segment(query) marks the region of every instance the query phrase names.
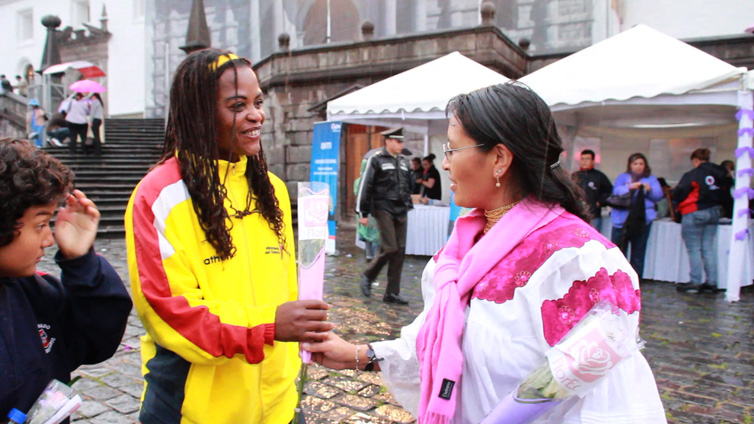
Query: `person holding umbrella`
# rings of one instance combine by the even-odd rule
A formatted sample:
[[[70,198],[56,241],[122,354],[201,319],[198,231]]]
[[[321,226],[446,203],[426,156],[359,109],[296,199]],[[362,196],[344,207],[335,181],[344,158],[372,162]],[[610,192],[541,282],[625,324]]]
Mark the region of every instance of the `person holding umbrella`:
[[[79,80],[70,85],[69,89],[75,92],[75,96],[69,103],[65,109],[66,118],[67,122],[72,134],[70,146],[70,153],[76,155],[76,143],[77,135],[81,138],[83,151],[87,154],[86,143],[86,137],[88,130],[88,124],[87,117],[91,115],[95,119],[99,117],[101,125],[101,114],[96,116],[92,114],[92,102],[88,99],[84,99],[83,93],[100,93],[107,90],[100,84],[91,80]],[[95,133],[94,142],[99,144],[99,135]],[[95,153],[98,154],[100,148],[98,144],[95,147]]]
[[[71,132],[71,137],[69,143],[69,153],[75,156],[77,148],[76,149],[77,138],[81,138],[82,148],[84,150],[88,127],[87,117],[90,115],[91,109],[90,103],[86,100],[81,92],[77,92],[74,97],[70,102],[66,111],[66,123]]]
[[[94,155],[97,156],[101,156],[101,148],[100,127],[102,124],[104,117],[103,104],[99,93],[91,93],[90,99],[91,115],[91,122],[93,138],[94,141],[92,146],[85,146],[84,149],[85,154],[90,154],[93,147]]]

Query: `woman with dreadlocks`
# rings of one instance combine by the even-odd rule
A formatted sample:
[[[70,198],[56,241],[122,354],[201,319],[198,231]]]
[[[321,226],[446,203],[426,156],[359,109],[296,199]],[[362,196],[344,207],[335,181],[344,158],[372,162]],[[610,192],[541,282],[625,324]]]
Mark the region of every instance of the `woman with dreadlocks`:
[[[170,96],[170,111],[163,157],[134,190],[125,215],[129,268],[135,305],[147,333],[141,342],[145,387],[139,420],[143,423],[288,423],[293,417],[297,397],[294,382],[299,370],[298,341],[320,341],[332,325],[326,321],[328,304],[315,300],[297,301],[297,280],[289,199],[284,182],[268,172],[259,134],[265,117],[262,107],[262,93],[249,61],[228,52],[212,49],[190,54],[176,70]]]

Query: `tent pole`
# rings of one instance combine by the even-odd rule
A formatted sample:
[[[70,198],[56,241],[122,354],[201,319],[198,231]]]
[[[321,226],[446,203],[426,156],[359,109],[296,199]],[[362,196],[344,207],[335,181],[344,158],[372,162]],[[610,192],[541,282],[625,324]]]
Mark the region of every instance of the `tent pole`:
[[[424,140],[423,153],[423,157],[425,157],[429,155],[429,136],[428,134],[424,134]]]
[[[740,300],[740,288],[749,254],[749,241],[753,234],[747,233],[749,225],[749,199],[747,193],[739,193],[738,197],[734,199],[733,213],[729,248],[727,286],[725,300],[729,302],[735,302]],[[751,129],[753,125],[752,112],[746,113],[744,112],[754,110],[754,93],[750,91],[739,91],[738,95],[739,117],[739,129]],[[752,146],[752,133],[744,131],[738,131],[738,139],[737,152],[742,148],[748,148],[743,154],[737,155],[736,166],[736,172],[752,168],[752,161],[754,154],[751,150]],[[735,175],[735,191],[750,187],[751,177],[749,173]],[[739,211],[745,211],[740,216]]]

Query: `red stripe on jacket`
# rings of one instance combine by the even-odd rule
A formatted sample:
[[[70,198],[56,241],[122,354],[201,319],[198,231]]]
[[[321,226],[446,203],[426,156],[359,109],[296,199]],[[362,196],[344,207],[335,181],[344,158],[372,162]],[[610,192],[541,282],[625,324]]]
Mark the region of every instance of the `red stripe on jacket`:
[[[698,203],[700,192],[699,184],[696,181],[692,181],[691,184],[692,189],[688,196],[683,201],[679,203],[678,208],[679,212],[684,215],[694,212],[698,210]]]
[[[180,334],[201,349],[216,357],[225,356],[229,358],[239,353],[244,355],[249,363],[260,363],[264,358],[263,348],[265,343],[272,345],[274,341],[274,323],[263,324],[250,328],[225,324],[205,306],[191,306],[185,297],[172,295],[166,271],[163,266],[157,231],[154,225],[155,217],[152,206],[166,186],[182,180],[176,160],[173,158],[150,172],[139,187],[134,200],[133,226],[135,251],[142,293],[157,315]]]

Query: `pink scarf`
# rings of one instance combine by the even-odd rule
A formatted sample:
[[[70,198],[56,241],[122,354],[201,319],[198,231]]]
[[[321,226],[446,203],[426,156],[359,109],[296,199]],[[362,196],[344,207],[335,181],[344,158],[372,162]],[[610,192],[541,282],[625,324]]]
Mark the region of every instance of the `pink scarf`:
[[[565,211],[559,205],[550,208],[539,202],[529,198],[516,205],[485,235],[475,243],[475,238],[483,229],[486,222],[483,211],[477,209],[458,219],[451,235],[437,261],[434,278],[436,293],[433,303],[417,338],[417,354],[420,363],[421,397],[418,422],[422,424],[438,423],[449,424],[455,415],[457,391],[453,387],[460,382],[464,359],[461,344],[465,320],[465,310],[469,302],[471,293],[478,282],[514,248],[531,233],[547,224]]]

